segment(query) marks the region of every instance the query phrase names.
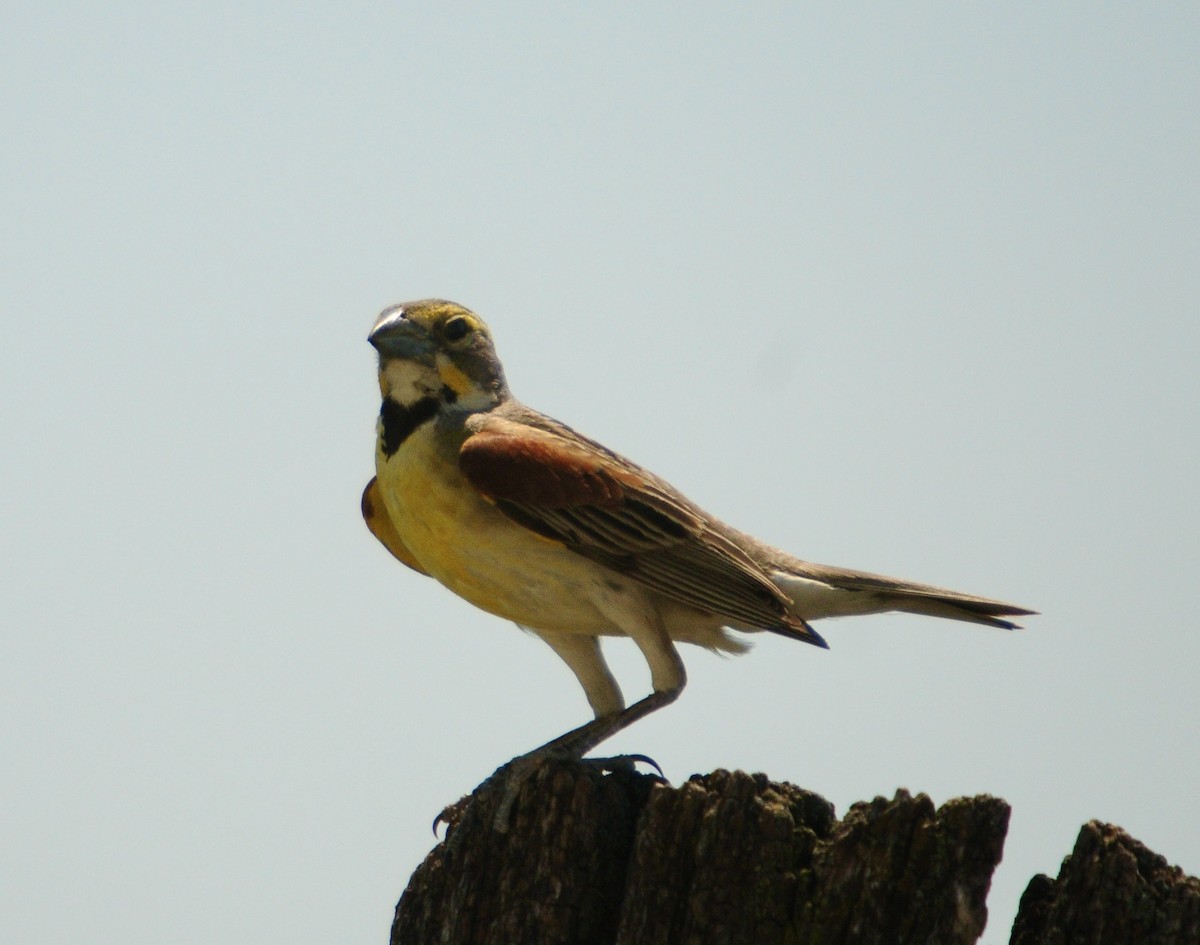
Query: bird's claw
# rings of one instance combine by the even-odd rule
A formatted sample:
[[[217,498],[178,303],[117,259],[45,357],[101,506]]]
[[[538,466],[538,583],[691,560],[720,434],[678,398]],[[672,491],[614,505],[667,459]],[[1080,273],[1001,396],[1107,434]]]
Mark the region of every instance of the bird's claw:
[[[476,799],[494,789],[500,789],[502,793],[491,825],[496,832],[507,833],[512,811],[524,783],[545,763],[556,759],[554,754],[533,752],[514,759],[496,770],[472,793],[445,807],[434,819],[432,826],[435,837],[441,824],[445,823],[447,841]],[[592,767],[606,773],[635,772],[639,762],[650,766],[663,783],[668,783],[662,768],[655,760],[644,754],[626,754],[612,757],[572,759],[577,763]]]
[[[632,772],[636,771],[636,764],[640,762],[654,769],[659,779],[665,783],[669,783],[660,765],[652,758],[646,755],[634,753],[601,758],[583,758],[581,763],[595,767],[604,772],[615,772],[619,771]]]
[[[439,825],[445,823],[447,836],[459,823],[473,799],[473,795],[464,795],[459,800],[448,805],[434,818],[432,825],[432,830],[435,837],[437,837]]]

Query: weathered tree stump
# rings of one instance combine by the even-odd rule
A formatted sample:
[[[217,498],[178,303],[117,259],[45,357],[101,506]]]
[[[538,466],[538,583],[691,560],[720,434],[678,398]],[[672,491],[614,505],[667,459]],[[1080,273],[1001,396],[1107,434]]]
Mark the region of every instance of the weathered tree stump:
[[[506,833],[493,829],[499,792],[478,793],[447,837],[415,872],[398,906],[392,933],[392,945],[524,943],[584,945],[696,943],[864,945],[904,942],[946,945],[975,943],[986,921],[985,897],[1002,849],[1010,811],[1003,801],[987,796],[954,800],[936,809],[928,797],[899,791],[894,798],[855,804],[840,822],[827,801],[808,791],[759,776],[718,771],[670,788],[651,776],[620,772],[606,776],[584,765],[546,764],[522,786]]]
[[[441,842],[415,872],[396,909],[392,945],[710,945],[901,945],[968,945],[977,941],[986,921],[985,899],[1007,830],[1009,807],[990,796],[955,799],[936,809],[927,796],[898,791],[894,798],[855,804],[839,822],[829,802],[810,792],[757,775],[717,771],[672,788],[649,776],[624,771],[605,775],[585,765],[552,762],[524,782],[505,833],[494,828],[500,790],[478,791]],[[1200,945],[1200,880],[1187,876],[1118,828],[1092,821],[1084,826],[1057,879],[1035,876],[1022,899],[1009,945]]]
[[[1081,828],[1073,851],[1064,861],[1056,881],[1044,875],[1034,876],[1022,898],[1009,945],[1200,945],[1200,881],[1168,863],[1118,827],[1092,820]]]

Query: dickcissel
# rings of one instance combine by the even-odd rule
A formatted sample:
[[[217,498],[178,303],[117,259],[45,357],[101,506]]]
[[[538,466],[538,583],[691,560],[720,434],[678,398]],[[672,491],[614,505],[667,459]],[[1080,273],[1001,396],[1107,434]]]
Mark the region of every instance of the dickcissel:
[[[614,733],[677,698],[687,680],[676,642],[736,654],[747,646],[729,632],[769,632],[826,648],[810,621],[827,617],[903,611],[1010,629],[1017,626],[1004,617],[1035,613],[1000,601],[864,572],[804,562],[734,529],[697,507],[668,483],[577,431],[520,403],[510,392],[487,325],[475,313],[447,300],[422,300],[385,308],[368,337],[378,354],[382,406],[377,426],[376,475],[363,491],[362,512],[371,531],[396,558],[484,610],[516,623],[542,638],[575,673],[596,718],[527,755],[580,758]],[[632,637],[650,666],[653,692],[628,708],[601,652],[601,636]]]

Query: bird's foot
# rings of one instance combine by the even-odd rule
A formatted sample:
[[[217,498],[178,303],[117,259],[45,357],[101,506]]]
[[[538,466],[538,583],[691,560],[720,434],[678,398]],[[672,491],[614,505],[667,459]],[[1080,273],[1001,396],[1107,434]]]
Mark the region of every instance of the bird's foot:
[[[673,689],[657,691],[617,713],[598,717],[501,766],[469,796],[445,808],[434,821],[434,833],[441,822],[448,825],[447,837],[467,814],[476,800],[495,790],[502,791],[492,827],[501,834],[507,832],[512,809],[523,786],[540,766],[549,761],[586,762],[600,767],[602,771],[633,771],[638,761],[651,765],[663,777],[662,768],[645,755],[632,755],[590,760],[583,758],[602,742],[635,721],[676,699],[682,685]]]
[[[447,806],[437,815],[432,826],[436,836],[439,825],[445,823],[447,841],[474,803],[495,792],[501,792],[492,821],[492,828],[499,833],[507,833],[511,821],[512,810],[525,784],[547,763],[561,761],[576,763],[607,773],[636,771],[638,762],[651,766],[662,783],[668,783],[660,765],[647,755],[633,754],[599,758],[579,758],[551,743],[512,760],[499,768],[470,794]]]
[[[635,754],[598,758],[579,758],[573,753],[555,750],[549,746],[543,746],[506,764],[496,771],[481,787],[486,789],[493,782],[504,791],[492,822],[493,829],[500,833],[506,833],[510,824],[512,810],[524,786],[539,769],[551,761],[565,761],[594,768],[604,773],[635,772],[638,761],[653,767],[661,781],[666,782],[662,769],[654,760],[645,755]]]
[[[501,833],[507,832],[512,809],[523,785],[530,779],[540,766],[549,761],[557,760],[558,756],[539,750],[518,757],[498,768],[471,793],[448,805],[435,817],[432,827],[436,837],[440,824],[446,824],[446,840],[454,846],[452,835],[473,807],[496,792],[500,792],[500,799],[492,823],[493,829]]]
[[[592,766],[605,773],[614,772],[635,772],[638,763],[643,763],[654,769],[658,779],[664,783],[670,784],[661,767],[653,758],[643,754],[627,754],[601,758],[583,758],[579,760],[581,764]]]
[[[446,824],[446,834],[447,838],[462,819],[474,798],[474,794],[468,794],[463,796],[457,801],[450,804],[443,808],[435,818],[432,824],[433,834],[437,836],[439,825]]]

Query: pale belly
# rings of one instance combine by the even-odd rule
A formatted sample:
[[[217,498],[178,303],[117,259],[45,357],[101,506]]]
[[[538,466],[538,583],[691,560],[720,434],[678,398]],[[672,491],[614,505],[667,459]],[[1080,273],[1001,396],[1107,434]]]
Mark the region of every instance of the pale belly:
[[[612,608],[627,592],[626,581],[562,547],[515,524],[475,492],[458,471],[457,464],[435,450],[431,424],[415,432],[391,458],[377,453],[377,478],[388,513],[414,558],[438,581],[479,608],[531,628],[594,635],[623,633],[614,623]]]

